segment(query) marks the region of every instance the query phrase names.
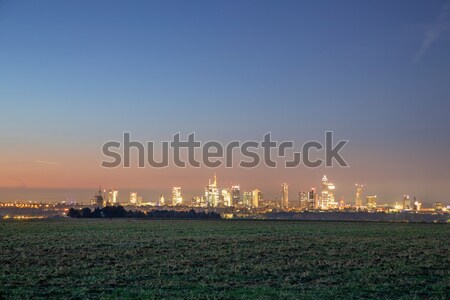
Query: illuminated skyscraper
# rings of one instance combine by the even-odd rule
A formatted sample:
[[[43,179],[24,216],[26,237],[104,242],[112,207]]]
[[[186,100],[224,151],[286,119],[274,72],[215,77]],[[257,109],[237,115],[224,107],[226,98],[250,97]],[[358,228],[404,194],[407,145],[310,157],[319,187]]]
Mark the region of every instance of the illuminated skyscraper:
[[[135,205],[139,204],[138,203],[138,197],[136,192],[131,192],[130,195],[130,201],[129,199],[130,204]]]
[[[377,205],[377,196],[375,195],[371,195],[373,196],[367,196],[366,199],[366,205],[368,210],[372,210],[376,209]]]
[[[223,189],[221,195],[223,205],[227,207],[231,207],[232,205],[232,200],[231,193],[229,189]]]
[[[299,192],[299,204],[300,210],[307,210],[309,206],[308,205],[308,193],[304,192]]]
[[[256,208],[257,206],[258,208],[261,203],[262,199],[262,192],[258,189],[256,189],[252,191],[252,204],[251,206]]]
[[[252,206],[252,192],[248,191],[244,191],[243,194],[243,205],[248,208]]]
[[[334,191],[335,193],[335,185],[329,182],[325,174],[322,180],[321,187],[321,191],[319,199],[319,208],[325,210],[338,208],[338,204],[335,200]]]
[[[317,208],[318,204],[317,206],[316,195],[316,188],[312,188],[308,193],[308,210],[318,209]]]
[[[404,195],[403,200],[403,208],[404,210],[409,209],[410,209],[411,205],[410,204],[410,196],[408,195]]]
[[[172,190],[172,204],[173,206],[178,205],[182,205],[183,203],[183,199],[181,193],[181,187],[173,187]]]
[[[217,207],[219,206],[219,191],[217,187],[217,179],[215,174],[214,176],[214,180],[211,184],[211,180],[209,180],[209,182],[206,188],[205,189],[205,198],[208,206]]]
[[[359,208],[363,205],[362,201],[362,197],[363,187],[364,185],[359,184],[355,184],[356,188],[355,205],[358,209]]]
[[[102,207],[104,205],[104,201],[102,193],[101,187],[100,187],[98,192],[95,194],[93,199],[92,204],[99,206],[97,207]]]
[[[288,189],[288,185],[287,183],[283,183],[282,186],[281,194],[281,198],[282,208],[284,209],[288,209],[289,205]]]
[[[165,199],[163,194],[161,194],[159,200],[159,204],[160,206],[164,206],[165,204]]]
[[[420,211],[421,209],[422,203],[416,200],[416,197],[414,197],[414,208],[413,206],[414,211]]]
[[[232,205],[235,206],[241,204],[240,186],[238,185],[233,185],[231,189]]]
[[[117,199],[118,195],[118,191],[116,190],[109,190],[108,193],[108,199],[109,205],[116,205],[118,203]]]

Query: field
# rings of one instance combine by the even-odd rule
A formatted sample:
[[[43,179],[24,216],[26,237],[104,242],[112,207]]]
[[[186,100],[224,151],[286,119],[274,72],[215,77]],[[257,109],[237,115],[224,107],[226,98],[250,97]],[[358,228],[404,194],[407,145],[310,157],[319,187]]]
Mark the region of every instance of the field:
[[[275,221],[122,220],[75,220],[0,221],[0,298],[70,298],[75,299],[94,298],[141,298],[262,299],[372,298],[379,299],[450,299],[450,226],[445,224],[432,224]]]

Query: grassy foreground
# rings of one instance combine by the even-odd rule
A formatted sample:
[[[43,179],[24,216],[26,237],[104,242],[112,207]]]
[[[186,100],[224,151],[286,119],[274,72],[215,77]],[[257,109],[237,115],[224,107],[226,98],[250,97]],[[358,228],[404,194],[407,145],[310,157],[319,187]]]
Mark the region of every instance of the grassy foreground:
[[[426,298],[441,299],[450,298],[450,225],[440,224],[348,223],[322,222],[267,221],[133,220],[82,220],[0,221],[0,298],[80,298],[182,298],[279,299],[356,298],[396,299]]]

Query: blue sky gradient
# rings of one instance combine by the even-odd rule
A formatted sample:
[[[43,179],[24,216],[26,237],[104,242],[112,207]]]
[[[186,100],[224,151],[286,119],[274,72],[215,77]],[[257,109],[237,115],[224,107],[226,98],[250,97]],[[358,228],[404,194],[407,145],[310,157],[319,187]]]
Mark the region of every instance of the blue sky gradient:
[[[337,138],[351,140],[345,151],[351,168],[276,170],[263,177],[255,171],[230,170],[216,171],[229,181],[237,181],[252,188],[258,187],[273,195],[282,181],[290,182],[292,196],[318,182],[324,172],[331,176],[347,200],[353,201],[353,183],[362,181],[368,185],[368,192],[380,194],[387,200],[398,199],[405,193],[416,195],[425,201],[447,201],[446,191],[449,180],[450,120],[450,1],[102,1],[0,1],[0,137],[2,141],[0,187],[97,187],[95,176],[83,181],[84,173],[97,174],[104,185],[157,189],[184,184],[184,178],[193,176],[199,179],[187,181],[188,189],[202,188],[213,171],[180,170],[135,172],[115,170],[113,175],[99,169],[101,144],[110,139],[120,139],[123,131],[130,131],[139,140],[166,140],[179,131],[186,135],[194,130],[202,140],[213,139],[225,142],[237,139],[260,139],[269,130],[277,140],[293,140],[300,145],[308,139],[323,140],[324,131],[333,130]],[[62,170],[47,170],[56,166],[36,166],[36,160],[58,161]],[[42,174],[43,181],[36,181],[33,174]],[[145,176],[163,178],[159,180],[144,180]],[[64,179],[55,184],[55,177]]]

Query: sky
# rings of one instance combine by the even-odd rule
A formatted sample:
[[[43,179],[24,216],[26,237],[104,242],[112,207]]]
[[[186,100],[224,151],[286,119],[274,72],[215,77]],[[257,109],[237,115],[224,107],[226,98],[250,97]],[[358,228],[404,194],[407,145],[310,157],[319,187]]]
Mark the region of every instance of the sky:
[[[82,200],[95,192],[99,185],[125,190],[142,189],[144,198],[155,198],[161,193],[170,194],[171,186],[181,186],[186,197],[201,195],[208,180],[216,172],[221,186],[239,184],[245,189],[262,189],[266,198],[274,198],[282,182],[288,182],[291,200],[300,192],[319,185],[324,174],[336,184],[337,196],[353,204],[355,183],[365,183],[364,195],[377,194],[381,202],[401,201],[404,194],[412,194],[429,206],[436,201],[449,202],[448,188],[450,179],[450,120],[450,1],[86,1],[0,1],[0,201],[28,198],[56,200],[60,198]],[[108,140],[122,140],[122,132],[130,132],[133,139],[144,142],[169,140],[178,131],[184,138],[193,131],[201,141],[262,140],[264,134],[270,132],[276,141],[291,140],[300,145],[309,140],[323,141],[325,131],[333,131],[336,139],[350,140],[342,153],[350,166],[309,169],[303,166],[293,169],[260,167],[255,169],[155,168],[101,169],[101,147]],[[127,191],[120,195],[127,199]]]

